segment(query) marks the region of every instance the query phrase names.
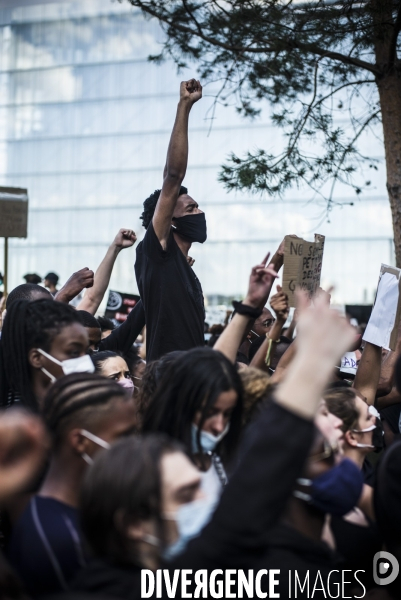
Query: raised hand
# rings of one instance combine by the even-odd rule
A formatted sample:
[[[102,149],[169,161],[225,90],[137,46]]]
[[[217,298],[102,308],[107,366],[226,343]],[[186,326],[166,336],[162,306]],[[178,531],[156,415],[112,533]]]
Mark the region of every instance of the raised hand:
[[[195,259],[189,256],[185,257],[187,258],[187,262],[191,268],[194,265],[195,261]]]
[[[331,289],[325,294],[321,294],[315,297],[313,309],[311,308],[309,298],[306,293],[298,291],[297,298],[299,315],[297,325],[297,342],[299,346],[299,353],[303,352],[310,357],[313,356],[318,359],[319,363],[324,363],[332,368],[349,348],[355,339],[355,332],[352,326],[336,311],[331,309],[327,302],[327,294],[330,295]]]
[[[193,104],[199,100],[202,96],[202,87],[199,80],[192,79],[188,81],[181,82],[180,89],[180,100],[185,100],[189,101]]]
[[[278,320],[284,322],[284,324],[287,319],[289,314],[289,308],[288,296],[282,291],[282,287],[278,285],[277,288],[277,293],[271,297],[270,302],[271,307],[274,311]]]
[[[280,244],[278,249],[277,250],[276,254],[282,257],[284,257],[285,249],[285,239],[284,237]],[[289,234],[289,237],[297,239],[298,237],[297,235],[293,234]]]
[[[331,301],[331,296],[330,292],[323,290],[323,288],[319,287],[316,292],[315,297],[315,298],[318,296],[322,297],[325,301],[327,305],[330,305]]]
[[[270,255],[269,252],[260,265],[253,267],[250,275],[248,291],[247,295],[243,302],[245,304],[257,308],[263,308],[266,303],[273,281],[278,276],[276,271],[271,266],[267,266]]]
[[[329,308],[325,297],[317,296],[311,309],[308,295],[304,292],[298,291],[297,296],[299,315],[297,326],[296,353],[291,363],[286,370],[285,376],[278,387],[275,396],[276,401],[287,409],[309,420],[313,420],[323,392],[330,379],[334,367],[348,348],[354,337],[354,330],[342,316],[336,311]],[[291,348],[295,350],[295,343]]]
[[[74,298],[85,288],[89,288],[93,286],[94,280],[94,275],[93,271],[86,267],[71,275],[71,276],[64,285],[55,296],[55,300],[66,303],[70,302]]]
[[[124,229],[120,229],[113,242],[114,246],[119,249],[123,249],[131,247],[134,245],[137,239],[136,235],[133,230]]]
[[[49,441],[44,426],[39,418],[20,409],[11,408],[0,414],[0,500],[4,500],[17,493],[30,483],[44,464],[49,446]]]

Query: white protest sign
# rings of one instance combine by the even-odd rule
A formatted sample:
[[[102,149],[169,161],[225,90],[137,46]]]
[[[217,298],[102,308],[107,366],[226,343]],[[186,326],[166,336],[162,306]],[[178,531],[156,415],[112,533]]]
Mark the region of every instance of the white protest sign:
[[[401,270],[382,264],[375,302],[370,318],[363,337],[363,340],[388,350],[395,350],[397,338],[397,328],[400,315],[400,282]]]
[[[344,373],[352,374],[355,375],[357,370],[358,365],[357,362],[357,357],[355,352],[348,352],[342,357],[341,362],[340,371]]]

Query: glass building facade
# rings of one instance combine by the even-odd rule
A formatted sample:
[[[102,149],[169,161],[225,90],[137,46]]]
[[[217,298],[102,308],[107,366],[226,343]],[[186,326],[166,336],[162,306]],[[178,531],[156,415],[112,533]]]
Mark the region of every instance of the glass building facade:
[[[140,240],[144,233],[139,220],[143,200],[161,184],[167,146],[174,119],[180,81],[193,75],[192,70],[177,74],[175,65],[168,62],[158,65],[148,62],[147,55],[159,53],[163,35],[156,21],[148,21],[128,4],[103,0],[45,2],[16,0],[0,4],[0,185],[28,187],[30,202],[28,239],[10,241],[10,289],[22,282],[26,272],[58,272],[63,283],[73,271],[86,266],[95,269],[120,227],[134,228]],[[359,200],[346,188],[337,188],[337,201],[355,204],[333,209],[327,222],[324,203],[310,202],[310,190],[294,189],[283,199],[262,198],[245,193],[227,193],[217,178],[220,166],[232,149],[239,155],[259,147],[273,150],[279,136],[271,126],[266,109],[258,121],[243,121],[232,106],[218,107],[214,120],[210,119],[214,88],[206,85],[202,102],[195,105],[190,118],[190,156],[185,183],[206,214],[208,223],[208,242],[203,246],[196,244],[190,252],[197,261],[194,267],[211,302],[219,295],[236,295],[245,293],[250,267],[261,260],[268,250],[274,251],[283,236],[289,232],[312,239],[314,231],[327,236],[322,282],[336,285],[335,300],[340,303],[371,303],[381,263],[394,264],[391,219],[386,193],[382,143],[371,132],[364,137],[362,151],[380,161],[369,191]],[[111,281],[112,289],[135,293],[137,289],[134,272],[135,250],[128,249],[119,256]]]

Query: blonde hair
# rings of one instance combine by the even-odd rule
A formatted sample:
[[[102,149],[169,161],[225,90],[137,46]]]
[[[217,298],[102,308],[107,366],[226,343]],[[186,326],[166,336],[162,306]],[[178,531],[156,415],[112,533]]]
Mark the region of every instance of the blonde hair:
[[[243,399],[244,403],[243,422],[243,426],[247,425],[252,418],[255,409],[262,401],[267,399],[270,391],[274,384],[271,383],[271,379],[269,375],[259,369],[252,367],[241,369],[239,372],[243,387]]]

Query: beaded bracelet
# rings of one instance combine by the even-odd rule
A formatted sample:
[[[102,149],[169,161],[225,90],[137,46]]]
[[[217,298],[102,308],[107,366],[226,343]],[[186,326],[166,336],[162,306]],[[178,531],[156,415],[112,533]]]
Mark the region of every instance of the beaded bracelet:
[[[271,352],[273,343],[277,344],[278,343],[280,342],[280,339],[276,340],[271,339],[268,335],[267,333],[266,336],[269,341],[268,347],[265,359],[265,363],[267,367],[270,367],[271,359]]]

